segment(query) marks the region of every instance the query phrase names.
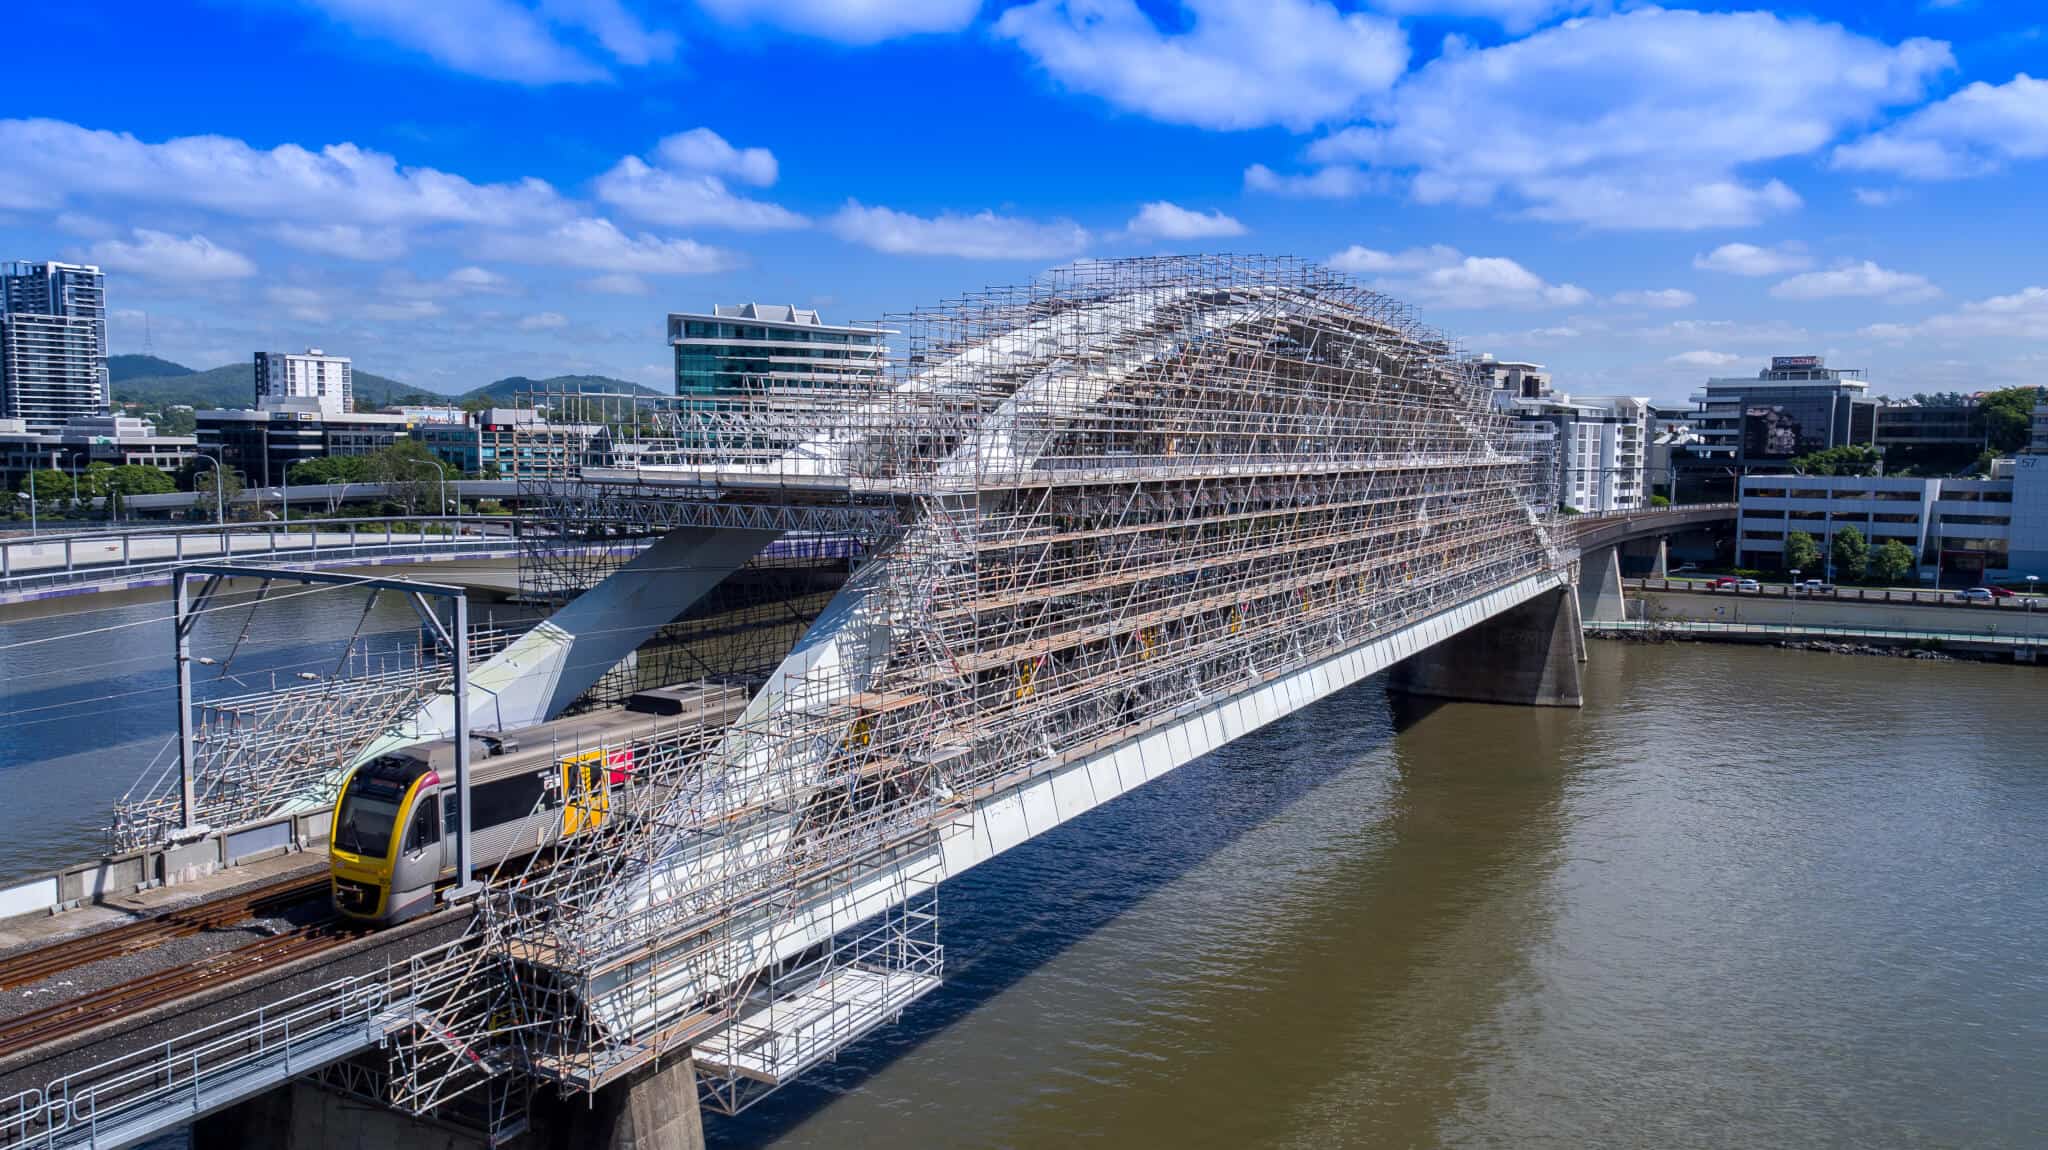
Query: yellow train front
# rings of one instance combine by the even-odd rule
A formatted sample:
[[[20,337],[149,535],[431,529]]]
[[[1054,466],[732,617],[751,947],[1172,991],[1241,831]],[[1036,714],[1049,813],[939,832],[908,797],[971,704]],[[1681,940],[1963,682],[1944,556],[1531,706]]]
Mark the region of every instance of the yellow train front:
[[[695,683],[639,693],[626,704],[520,730],[471,739],[471,825],[473,866],[480,872],[549,841],[575,836],[603,823],[617,789],[635,784],[635,751],[682,727],[723,726],[744,708],[748,694],[736,687]],[[456,862],[455,742],[445,738],[401,748],[354,768],[345,779],[329,832],[330,872],[334,907],[346,918],[366,924],[393,924],[432,909],[437,890],[453,882]]]

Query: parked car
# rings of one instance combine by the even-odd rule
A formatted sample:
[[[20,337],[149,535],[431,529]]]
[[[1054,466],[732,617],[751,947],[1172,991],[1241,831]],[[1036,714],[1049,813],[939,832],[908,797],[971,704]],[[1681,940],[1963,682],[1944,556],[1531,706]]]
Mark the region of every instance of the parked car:
[[[1835,586],[1819,579],[1808,579],[1793,585],[1793,591],[1798,594],[1815,595],[1829,595],[1836,592]]]
[[[1741,581],[1733,576],[1721,576],[1709,582],[1708,589],[1717,590],[1736,586]]]
[[[1735,582],[1734,589],[1738,592],[1761,592],[1761,585],[1756,579],[1742,579]]]
[[[1675,576],[1690,572],[1694,572],[1698,570],[1698,565],[1691,563],[1684,563],[1669,570],[1668,575]]]
[[[1994,602],[1995,596],[1990,588],[1980,586],[1958,591],[1955,597],[1959,600],[1975,602]]]
[[[1994,598],[2008,598],[2015,597],[2015,592],[2007,588],[1999,586],[1989,586],[1984,589],[1989,591]]]

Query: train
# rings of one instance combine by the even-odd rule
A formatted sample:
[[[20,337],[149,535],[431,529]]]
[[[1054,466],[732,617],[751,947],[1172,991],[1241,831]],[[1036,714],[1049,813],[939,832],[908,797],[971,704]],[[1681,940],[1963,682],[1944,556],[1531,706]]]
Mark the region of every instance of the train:
[[[571,839],[604,824],[618,791],[644,781],[634,762],[635,749],[679,727],[722,727],[740,716],[751,694],[739,686],[694,682],[637,692],[626,703],[512,731],[472,734],[470,754],[472,866],[479,873],[549,842]],[[432,909],[436,892],[454,881],[459,817],[455,788],[455,739],[444,737],[399,748],[354,767],[343,780],[328,836],[332,902],[343,919],[366,926],[388,926]]]

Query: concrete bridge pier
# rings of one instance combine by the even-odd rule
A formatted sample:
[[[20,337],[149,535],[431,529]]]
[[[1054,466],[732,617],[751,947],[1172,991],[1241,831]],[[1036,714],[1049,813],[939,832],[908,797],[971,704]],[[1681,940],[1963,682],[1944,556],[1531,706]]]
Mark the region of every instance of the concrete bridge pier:
[[[1544,706],[1582,706],[1581,665],[1584,651],[1578,597],[1570,588],[1560,588],[1536,597],[1457,634],[1395,665],[1389,678],[1392,689],[1418,695],[1469,701]]]
[[[281,1150],[490,1150],[491,1142],[478,1131],[458,1125],[420,1118],[299,1080],[198,1120],[191,1129],[191,1150],[241,1150],[252,1146]],[[528,1131],[501,1145],[533,1150],[572,1147],[576,1150],[704,1150],[705,1142],[693,1059],[686,1059],[635,1075],[598,1092],[595,1097],[561,1099],[545,1088],[533,1096]]]
[[[1605,622],[1623,622],[1629,617],[1624,589],[1619,546],[1609,546],[1584,552],[1580,558],[1577,585],[1579,614],[1584,619]]]

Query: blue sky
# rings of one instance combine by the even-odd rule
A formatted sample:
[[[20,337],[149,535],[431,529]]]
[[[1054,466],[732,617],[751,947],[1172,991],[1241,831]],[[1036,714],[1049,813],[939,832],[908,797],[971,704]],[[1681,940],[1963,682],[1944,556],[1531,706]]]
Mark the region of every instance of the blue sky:
[[[308,343],[353,355],[359,368],[448,392],[509,375],[593,371],[659,384],[670,378],[663,315],[749,299],[822,307],[829,320],[869,320],[1080,258],[1183,251],[1253,251],[1323,259],[1405,300],[1472,350],[1549,363],[1564,389],[1679,399],[1708,374],[1749,374],[1771,353],[1821,352],[1893,393],[2039,382],[2048,374],[2048,41],[2038,0],[1827,0],[1798,8],[1668,7],[1583,0],[986,0],[213,0],[186,4],[27,5],[9,15],[9,80],[0,99],[0,254],[94,260],[108,269],[114,351],[155,351],[201,368]]]

